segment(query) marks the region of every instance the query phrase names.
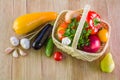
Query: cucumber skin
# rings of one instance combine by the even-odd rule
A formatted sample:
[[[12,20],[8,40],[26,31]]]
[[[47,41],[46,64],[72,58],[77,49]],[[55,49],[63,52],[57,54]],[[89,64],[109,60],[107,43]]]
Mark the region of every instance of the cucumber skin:
[[[54,44],[51,36],[48,40],[47,45],[46,43],[46,48],[45,52],[46,56],[50,57],[52,54],[54,50]]]

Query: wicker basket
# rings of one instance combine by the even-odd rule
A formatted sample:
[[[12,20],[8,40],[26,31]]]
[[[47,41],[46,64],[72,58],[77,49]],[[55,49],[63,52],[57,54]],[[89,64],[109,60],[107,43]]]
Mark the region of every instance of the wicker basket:
[[[106,50],[106,49],[108,46],[109,39],[108,37],[108,41],[102,46],[101,45],[101,50],[96,53],[91,53],[87,52],[77,49],[77,45],[73,45],[77,43],[75,43],[76,41],[75,36],[74,37],[72,45],[74,46],[68,46],[64,45],[60,42],[59,41],[58,39],[57,41],[56,34],[57,28],[65,19],[64,20],[65,14],[70,10],[65,10],[61,12],[57,18],[54,25],[52,33],[52,38],[54,43],[57,47],[58,48],[67,53],[68,54],[69,54],[74,57],[78,59],[81,59],[85,61],[92,61],[98,59],[102,54],[103,56],[103,54]],[[109,36],[110,38],[110,32],[111,28],[110,30],[110,25],[104,21],[102,19],[102,23],[103,22],[109,27],[107,28],[109,32]],[[76,33],[75,35],[78,34],[81,34],[82,28],[81,26],[81,31],[78,32],[80,33],[77,33],[77,30]],[[82,13],[85,12],[81,9],[82,10],[78,10]],[[81,24],[81,21],[80,22]]]

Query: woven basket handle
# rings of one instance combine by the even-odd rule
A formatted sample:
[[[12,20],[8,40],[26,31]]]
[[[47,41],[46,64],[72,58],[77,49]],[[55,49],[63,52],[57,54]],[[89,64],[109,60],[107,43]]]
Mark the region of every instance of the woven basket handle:
[[[72,47],[75,49],[77,49],[77,46],[79,39],[80,36],[85,22],[86,21],[86,17],[88,13],[89,9],[90,11],[90,6],[88,5],[86,5],[83,10],[83,13],[81,18],[77,29],[73,40]]]

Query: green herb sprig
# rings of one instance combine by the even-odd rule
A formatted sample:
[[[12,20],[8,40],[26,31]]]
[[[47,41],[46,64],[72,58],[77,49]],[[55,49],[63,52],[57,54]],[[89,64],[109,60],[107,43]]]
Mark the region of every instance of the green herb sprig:
[[[89,45],[89,39],[88,38],[91,32],[91,30],[87,29],[89,27],[87,22],[85,22],[81,35],[78,42],[78,48],[81,48],[86,45],[86,46]],[[64,35],[65,37],[69,37],[71,40],[72,42],[74,37],[74,36],[76,32],[77,26],[78,28],[79,20],[78,22],[76,18],[73,18],[71,22],[68,26],[68,27],[65,32]],[[68,45],[71,46],[71,45],[72,44]]]
[[[88,38],[91,32],[91,30],[87,28],[89,27],[87,22],[85,22],[81,35],[79,39],[78,46],[78,48],[82,49],[84,46],[88,46],[89,44],[89,39]]]
[[[78,20],[77,22],[76,18],[74,18],[70,21],[72,22],[68,25],[68,27],[65,32],[64,35],[65,37],[69,37],[71,40],[72,42],[74,37],[74,36],[76,32],[76,29],[78,25]]]

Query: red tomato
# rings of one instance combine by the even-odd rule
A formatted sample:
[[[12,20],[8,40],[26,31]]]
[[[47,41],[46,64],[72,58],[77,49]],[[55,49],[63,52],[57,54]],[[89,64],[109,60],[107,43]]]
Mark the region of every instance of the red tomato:
[[[100,21],[100,17],[97,13],[93,11],[89,11],[87,17],[87,22],[89,26],[89,29],[92,30],[91,33],[92,35],[97,33],[98,32],[98,28],[99,30],[101,26],[100,24],[96,25],[94,25],[94,19],[98,19],[96,20]]]
[[[57,61],[61,61],[63,57],[62,53],[60,52],[55,52],[54,55],[54,59]]]
[[[59,40],[63,40],[61,39],[65,36],[62,35],[64,34],[67,27],[68,27],[68,23],[64,22],[58,27],[57,34]]]
[[[68,23],[64,22],[60,25],[61,27],[66,29],[68,27]]]

